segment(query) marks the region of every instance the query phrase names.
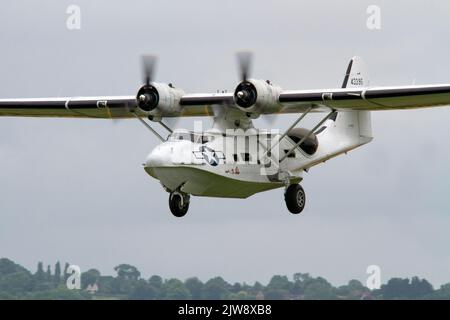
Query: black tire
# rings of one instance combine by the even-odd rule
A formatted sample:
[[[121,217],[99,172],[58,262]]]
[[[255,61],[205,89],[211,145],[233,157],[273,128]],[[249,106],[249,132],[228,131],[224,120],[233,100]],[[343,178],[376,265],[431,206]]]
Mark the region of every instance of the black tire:
[[[176,217],[181,217],[185,216],[188,211],[189,207],[189,199],[187,195],[183,204],[182,206],[182,196],[179,194],[170,194],[169,199],[169,207],[171,211],[172,214]]]
[[[301,185],[297,184],[291,184],[287,189],[285,193],[285,199],[286,205],[289,211],[293,214],[298,214],[302,212],[305,206],[306,200],[306,196],[304,190]]]

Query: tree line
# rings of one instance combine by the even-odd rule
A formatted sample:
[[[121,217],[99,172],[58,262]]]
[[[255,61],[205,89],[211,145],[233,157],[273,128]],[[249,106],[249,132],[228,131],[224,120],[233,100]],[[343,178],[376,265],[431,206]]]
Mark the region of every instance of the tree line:
[[[350,280],[346,285],[335,287],[322,277],[314,277],[307,273],[297,273],[290,277],[279,275],[274,275],[266,286],[257,281],[251,285],[244,283],[229,283],[219,276],[203,282],[196,277],[189,278],[183,281],[174,278],[170,279],[164,279],[158,275],[154,275],[147,279],[143,278],[137,268],[128,264],[120,264],[114,268],[116,276],[102,275],[97,269],[91,269],[81,274],[81,289],[69,290],[66,283],[71,275],[68,271],[69,264],[65,264],[63,269],[59,261],[53,266],[53,273],[50,266],[44,267],[43,262],[38,263],[36,272],[34,273],[6,258],[0,258],[0,299],[140,299],[154,300],[159,299],[169,300],[198,299],[213,300],[217,299],[236,300],[263,300],[290,299],[307,300],[330,299],[334,300],[393,299],[450,299],[450,283],[435,289],[427,280],[416,277],[410,278],[392,278],[378,290],[370,290],[357,280]]]

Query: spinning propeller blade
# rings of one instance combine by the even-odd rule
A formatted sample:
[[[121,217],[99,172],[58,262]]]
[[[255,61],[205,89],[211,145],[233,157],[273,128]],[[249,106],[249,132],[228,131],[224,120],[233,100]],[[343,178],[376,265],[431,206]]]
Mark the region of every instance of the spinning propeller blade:
[[[156,55],[143,55],[142,57],[142,61],[143,81],[145,85],[150,85],[150,84],[153,79],[156,67],[157,57]]]
[[[239,70],[239,76],[241,80],[241,81],[245,81],[249,78],[251,66],[253,58],[253,53],[249,51],[241,51],[236,54]]]

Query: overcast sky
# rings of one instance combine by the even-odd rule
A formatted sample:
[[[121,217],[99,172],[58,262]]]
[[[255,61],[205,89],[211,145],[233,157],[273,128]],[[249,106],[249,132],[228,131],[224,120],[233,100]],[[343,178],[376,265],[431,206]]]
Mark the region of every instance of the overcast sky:
[[[307,196],[307,207],[301,216],[288,214],[281,189],[259,194],[245,200],[233,200],[193,197],[188,215],[182,219],[173,218],[168,208],[168,196],[159,183],[144,172],[140,164],[158,141],[137,121],[0,118],[0,256],[8,257],[34,271],[39,260],[52,265],[58,260],[79,265],[83,271],[95,266],[105,274],[113,274],[113,267],[120,263],[134,264],[146,278],[157,273],[165,278],[198,276],[204,280],[220,274],[228,281],[267,282],[272,275],[305,272],[324,277],[337,286],[355,278],[365,282],[367,266],[374,264],[381,266],[383,282],[394,276],[409,277],[415,275],[428,279],[436,286],[450,281],[450,108],[428,110],[381,112],[373,114],[374,141],[369,145],[310,170],[303,183]],[[157,81],[171,82],[189,92],[213,92],[218,89],[232,89],[237,83],[234,52],[241,49],[252,49],[255,55],[253,76],[271,80],[286,89],[302,89],[337,87],[341,84],[348,61],[355,54],[362,56],[368,65],[372,86],[436,83],[450,83],[450,3],[446,1],[256,1],[91,1],[2,1],[0,12],[0,98],[135,94],[140,84],[139,56],[144,53],[159,54]],[[66,9],[71,3],[81,7],[81,30],[68,31]],[[381,8],[381,30],[368,30],[366,8],[373,3]],[[296,116],[280,116],[274,124],[281,129],[286,128]],[[178,122],[182,127],[193,128],[192,120]]]

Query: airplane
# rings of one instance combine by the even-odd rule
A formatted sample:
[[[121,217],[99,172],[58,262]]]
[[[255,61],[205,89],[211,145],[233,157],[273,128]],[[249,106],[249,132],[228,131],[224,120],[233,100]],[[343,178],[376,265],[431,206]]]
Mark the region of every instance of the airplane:
[[[185,216],[189,208],[190,196],[233,198],[247,198],[257,193],[278,188],[284,188],[284,198],[288,211],[294,214],[302,213],[306,203],[306,196],[301,184],[304,174],[312,167],[362,146],[372,141],[371,112],[382,110],[400,110],[450,105],[450,84],[383,87],[371,87],[364,62],[357,56],[350,59],[341,88],[309,90],[284,90],[270,81],[250,78],[252,52],[239,52],[237,56],[240,76],[240,80],[233,92],[222,92],[202,94],[188,94],[171,84],[154,82],[153,78],[157,57],[153,55],[143,56],[143,70],[144,82],[135,96],[110,96],[24,99],[0,99],[0,116],[17,117],[50,117],[116,119],[137,119],[161,141],[149,154],[143,166],[146,173],[160,182],[164,190],[169,193],[169,209],[176,218]],[[297,115],[295,120],[285,131],[256,129],[252,121],[260,116],[291,114]],[[196,130],[172,129],[162,120],[181,117],[213,117],[212,128]],[[306,129],[298,126],[310,113],[322,113],[322,117],[312,129]],[[168,137],[163,137],[152,125],[157,124],[169,132]]]

